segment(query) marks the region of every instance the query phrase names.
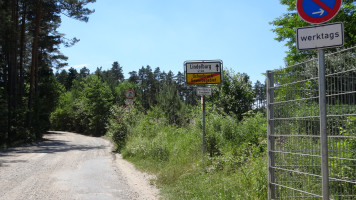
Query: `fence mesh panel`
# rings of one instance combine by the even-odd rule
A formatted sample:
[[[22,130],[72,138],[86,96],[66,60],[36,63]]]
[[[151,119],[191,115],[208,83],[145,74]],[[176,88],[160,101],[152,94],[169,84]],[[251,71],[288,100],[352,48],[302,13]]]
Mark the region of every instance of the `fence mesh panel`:
[[[318,59],[313,59],[302,63],[285,68],[267,72],[268,131],[269,179],[269,199],[322,199],[322,188],[319,107],[318,78]],[[330,199],[356,199],[356,47],[325,56],[327,115],[329,185]]]

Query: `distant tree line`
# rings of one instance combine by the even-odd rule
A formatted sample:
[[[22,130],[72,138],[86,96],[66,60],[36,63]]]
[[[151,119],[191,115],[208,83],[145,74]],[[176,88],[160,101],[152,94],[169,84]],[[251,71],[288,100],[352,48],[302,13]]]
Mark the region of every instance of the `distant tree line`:
[[[122,68],[118,62],[114,62],[110,70],[102,70],[102,68],[97,68],[92,74],[85,66],[78,71],[72,67],[67,71],[63,70],[54,74],[58,81],[66,90],[61,97],[57,109],[52,113],[51,118],[53,128],[56,129],[75,131],[93,135],[104,135],[106,129],[105,124],[110,114],[110,107],[115,106],[126,107],[126,101],[125,92],[130,89],[135,91],[134,105],[143,112],[147,112],[150,109],[157,106],[163,109],[170,123],[179,123],[182,119],[180,113],[183,109],[185,105],[197,105],[197,97],[193,86],[186,85],[184,75],[180,71],[176,76],[171,70],[167,73],[158,67],[154,70],[149,66],[143,67],[137,71],[133,71],[129,73],[129,77],[125,79],[123,73]],[[101,127],[94,131],[90,124]],[[100,110],[93,107],[101,105]],[[93,87],[96,85],[102,85],[99,87]],[[111,116],[115,118],[120,116]],[[99,98],[91,98],[97,96]]]
[[[120,116],[112,116],[111,110],[113,106],[126,107],[126,102],[125,91],[129,90],[134,90],[136,94],[134,101],[134,106],[141,111],[146,113],[150,109],[157,108],[161,109],[168,123],[180,125],[186,120],[184,114],[188,106],[195,106],[200,104],[200,97],[197,96],[195,86],[185,84],[185,77],[183,73],[179,72],[175,75],[172,71],[166,72],[157,67],[153,70],[149,65],[142,67],[137,71],[133,71],[129,72],[129,77],[125,79],[122,68],[118,62],[114,62],[110,70],[102,70],[102,68],[97,68],[92,74],[85,66],[78,71],[72,67],[68,71],[63,70],[55,74],[58,81],[67,90],[61,96],[58,107],[51,115],[52,128],[59,130],[66,130],[79,132],[94,135],[104,135],[107,128],[106,125],[108,118],[120,118]],[[247,74],[235,73],[231,71],[223,71],[223,85],[212,86],[213,92],[212,96],[206,99],[211,105],[217,107],[223,113],[234,116],[238,119],[242,119],[244,113],[256,107],[256,103],[262,107],[262,103],[265,99],[264,85],[257,81],[254,88]],[[94,124],[101,128],[93,128]],[[97,108],[94,106],[103,106]]]

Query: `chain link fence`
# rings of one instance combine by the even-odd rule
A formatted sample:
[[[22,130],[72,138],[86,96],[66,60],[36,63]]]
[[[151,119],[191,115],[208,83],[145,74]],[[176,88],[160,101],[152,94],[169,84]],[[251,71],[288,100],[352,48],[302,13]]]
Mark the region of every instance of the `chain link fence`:
[[[267,96],[268,130],[269,199],[322,199],[322,170],[320,136],[319,100],[318,85],[318,59],[314,59],[285,68],[267,72]],[[328,149],[329,199],[356,199],[356,47],[331,54],[325,56],[327,127]]]

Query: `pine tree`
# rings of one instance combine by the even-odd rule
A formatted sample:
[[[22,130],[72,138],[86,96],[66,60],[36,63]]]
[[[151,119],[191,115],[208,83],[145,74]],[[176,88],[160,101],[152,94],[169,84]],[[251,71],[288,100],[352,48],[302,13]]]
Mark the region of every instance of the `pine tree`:
[[[2,89],[0,91],[0,107],[4,108],[4,103],[8,109],[0,109],[0,117],[3,124],[7,129],[0,129],[0,145],[7,143],[12,143],[18,141],[30,140],[41,137],[39,133],[45,125],[41,122],[43,111],[43,105],[41,105],[41,98],[48,97],[55,88],[51,90],[42,87],[46,84],[57,88],[57,84],[52,84],[55,80],[51,69],[63,67],[66,63],[61,62],[66,60],[66,57],[59,52],[59,45],[64,42],[63,35],[57,32],[60,23],[61,14],[83,21],[88,21],[88,15],[95,11],[84,7],[89,3],[95,2],[95,0],[83,0],[79,1],[57,0],[48,1],[42,0],[0,0],[0,85]],[[75,43],[78,40],[72,40],[71,43]],[[6,119],[2,117],[7,115]]]

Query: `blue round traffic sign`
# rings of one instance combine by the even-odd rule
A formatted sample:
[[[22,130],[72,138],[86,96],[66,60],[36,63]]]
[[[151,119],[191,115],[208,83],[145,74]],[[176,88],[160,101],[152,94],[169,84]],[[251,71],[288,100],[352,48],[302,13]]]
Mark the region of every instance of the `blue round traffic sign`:
[[[342,0],[297,0],[297,9],[298,13],[302,19],[309,23],[315,24],[322,23],[326,22],[332,19],[337,14],[340,9],[342,4]]]

